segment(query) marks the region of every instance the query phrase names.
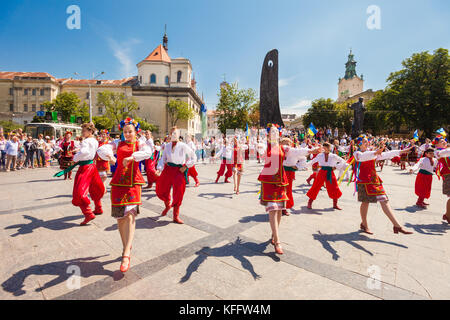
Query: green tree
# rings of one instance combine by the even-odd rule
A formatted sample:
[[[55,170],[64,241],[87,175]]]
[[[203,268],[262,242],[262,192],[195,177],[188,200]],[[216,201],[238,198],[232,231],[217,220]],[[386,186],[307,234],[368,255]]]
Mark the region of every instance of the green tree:
[[[135,112],[138,108],[138,104],[133,98],[129,98],[123,93],[112,92],[105,90],[106,91],[99,92],[97,98],[97,105],[105,107],[105,116],[111,118],[115,125],[119,125],[120,121],[128,117],[135,117]]]
[[[307,128],[311,122],[316,128],[323,127],[334,127],[339,126],[338,119],[338,110],[335,102],[331,99],[320,98],[313,101],[311,106],[303,117],[303,125]]]
[[[100,130],[104,130],[105,129],[111,131],[114,125],[114,121],[108,117],[104,115],[102,116],[94,116],[92,120],[93,120],[94,123],[96,128]]]
[[[86,112],[85,106],[80,105],[81,100],[79,98],[74,92],[63,92],[58,94],[56,98],[52,101],[47,101],[43,103],[44,108],[48,111],[56,111],[60,115],[63,122],[70,122],[70,115],[81,116]]]
[[[194,109],[190,108],[187,102],[179,100],[171,100],[167,105],[167,110],[170,118],[170,122],[172,127],[176,125],[179,120],[189,120],[193,118],[194,118],[195,114]]]
[[[259,100],[252,105],[250,107],[249,120],[248,125],[254,127],[259,127],[260,125],[260,105]]]
[[[449,110],[450,100],[450,59],[447,49],[440,48],[436,50],[431,54],[427,51],[414,54],[402,62],[403,69],[402,70],[391,73],[387,80],[388,84],[380,103],[390,111],[392,111],[391,117],[397,117],[406,124],[409,129],[422,129],[427,137],[431,137],[435,130],[441,127],[447,126],[450,122],[450,114]]]
[[[143,119],[138,117],[135,117],[135,121],[136,120],[139,122],[141,130],[145,130],[143,131],[149,130],[153,133],[158,133],[159,131],[159,127],[153,124],[149,123]]]
[[[2,127],[4,131],[5,135],[6,134],[14,130],[16,130],[20,128],[23,129],[24,127],[24,126],[18,123],[9,120],[7,121],[0,121],[0,127]]]
[[[227,129],[240,129],[245,130],[247,123],[251,123],[249,115],[252,111],[252,107],[255,107],[256,98],[256,92],[252,89],[239,89],[237,83],[232,84],[227,84],[221,88],[219,95],[219,102],[216,109],[218,116],[217,122],[219,130],[225,134]]]

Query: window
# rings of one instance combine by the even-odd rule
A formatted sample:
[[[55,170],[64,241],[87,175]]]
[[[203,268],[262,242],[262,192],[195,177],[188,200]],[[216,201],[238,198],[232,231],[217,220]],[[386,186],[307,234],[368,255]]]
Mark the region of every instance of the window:
[[[44,111],[44,106],[42,105],[40,105],[40,111]]]
[[[10,111],[13,112],[14,110],[14,105],[12,104],[10,104]]]
[[[142,76],[139,77],[139,82],[142,83]]]
[[[35,96],[36,96],[36,89],[32,89],[32,95]]]
[[[177,83],[180,83],[181,81],[182,73],[183,72],[179,71],[177,73]]]
[[[45,92],[45,90],[44,89],[40,89],[40,95],[43,96],[44,96]]]
[[[89,99],[90,96],[88,91],[86,94],[86,99]]]
[[[36,104],[32,104],[32,112],[35,112],[36,110]]]
[[[24,112],[28,112],[28,105],[26,104],[24,104]]]
[[[168,85],[169,85],[169,78],[167,75],[165,78],[165,84]]]
[[[153,73],[150,77],[150,83],[155,84],[156,84],[156,75],[154,74]]]
[[[98,107],[98,113],[101,114],[103,113],[103,108],[102,107]]]
[[[28,95],[28,89],[24,89],[24,95]]]
[[[14,94],[14,89],[12,88],[9,89],[9,94],[12,95]]]

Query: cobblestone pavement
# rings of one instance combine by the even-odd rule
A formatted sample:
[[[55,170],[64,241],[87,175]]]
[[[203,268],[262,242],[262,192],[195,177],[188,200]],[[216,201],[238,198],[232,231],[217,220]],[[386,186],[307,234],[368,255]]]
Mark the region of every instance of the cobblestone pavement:
[[[281,238],[285,254],[278,257],[269,241],[270,233],[268,218],[258,200],[259,185],[257,179],[261,166],[252,161],[246,165],[240,195],[233,195],[233,184],[214,183],[218,164],[197,164],[201,185],[195,189],[192,183],[187,189],[181,211],[185,225],[171,223],[171,211],[167,217],[159,217],[164,205],[155,195],[154,189],[143,191],[143,207],[138,217],[130,270],[124,275],[118,272],[122,247],[115,220],[109,214],[109,192],[104,199],[105,213],[84,227],[78,226],[82,219],[79,209],[71,205],[72,182],[51,177],[58,168],[32,169],[0,174],[0,299],[450,299],[450,226],[441,221],[446,198],[441,193],[442,183],[435,178],[429,210],[415,208],[414,177],[388,165],[381,174],[397,218],[415,233],[409,236],[393,234],[392,227],[378,205],[370,205],[369,222],[374,236],[359,233],[359,205],[353,195],[353,185],[342,184],[343,198],[339,201],[344,211],[334,211],[325,191],[320,193],[312,211],[306,208],[308,186],[305,181],[311,171],[298,172],[294,186],[295,209],[292,215],[281,220]],[[80,277],[72,276],[79,271]]]

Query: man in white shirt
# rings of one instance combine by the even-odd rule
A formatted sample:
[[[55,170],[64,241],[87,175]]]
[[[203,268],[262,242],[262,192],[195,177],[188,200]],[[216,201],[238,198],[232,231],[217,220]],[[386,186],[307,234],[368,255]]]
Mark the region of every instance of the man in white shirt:
[[[179,224],[185,223],[179,218],[180,208],[183,199],[187,181],[187,170],[195,164],[195,152],[186,144],[179,141],[180,133],[176,126],[171,129],[171,142],[165,145],[163,155],[158,164],[158,170],[162,171],[161,175],[156,184],[156,194],[165,204],[165,208],[161,216],[165,216],[172,207],[174,208],[173,215],[173,221]],[[171,189],[173,189],[172,193],[173,197],[172,204],[171,201],[172,198],[170,194]]]
[[[232,151],[233,151],[231,147],[227,142],[226,138],[224,136],[223,141],[223,143],[219,151],[216,155],[215,158],[222,157],[222,160],[220,168],[218,172],[217,173],[217,177],[215,183],[218,183],[220,177],[224,175],[225,174],[225,178],[224,182],[227,183],[231,183],[227,180],[232,176]],[[227,170],[226,173],[225,173],[225,169]]]
[[[312,210],[312,203],[316,198],[324,183],[325,183],[328,195],[333,201],[333,208],[338,210],[342,210],[338,205],[338,199],[342,196],[342,192],[340,190],[335,176],[333,170],[340,164],[345,163],[344,159],[336,155],[331,153],[331,145],[328,143],[323,143],[323,153],[317,155],[313,160],[308,163],[308,165],[312,165],[318,163],[321,168],[315,179],[313,184],[309,191],[308,190],[307,196],[310,198],[308,204],[308,208]]]

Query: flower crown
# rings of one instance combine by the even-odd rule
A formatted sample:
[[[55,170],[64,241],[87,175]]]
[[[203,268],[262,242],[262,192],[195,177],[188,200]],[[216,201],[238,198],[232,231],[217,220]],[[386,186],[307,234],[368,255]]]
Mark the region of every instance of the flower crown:
[[[73,133],[71,131],[67,131],[63,134],[65,135],[70,134],[72,137]]]
[[[270,134],[270,130],[272,126],[275,126],[279,131],[281,135],[281,131],[282,129],[278,124],[268,123],[266,129],[268,134],[269,132]]]
[[[432,141],[432,145],[436,145],[441,139],[447,142],[448,142],[448,140],[442,136],[441,135],[437,135],[435,139]]]
[[[123,128],[127,125],[133,125],[135,128],[136,132],[139,132],[140,130],[140,126],[139,122],[138,122],[134,119],[128,117],[124,120],[122,120],[119,124],[119,130],[123,130]]]
[[[99,133],[101,134],[105,134],[108,135],[109,133],[110,132],[106,129],[103,129],[102,131],[101,129]]]
[[[357,145],[360,146],[362,145],[363,140],[367,138],[368,137],[364,134],[361,134],[356,140]]]

